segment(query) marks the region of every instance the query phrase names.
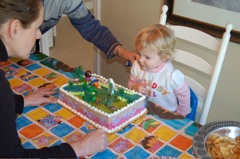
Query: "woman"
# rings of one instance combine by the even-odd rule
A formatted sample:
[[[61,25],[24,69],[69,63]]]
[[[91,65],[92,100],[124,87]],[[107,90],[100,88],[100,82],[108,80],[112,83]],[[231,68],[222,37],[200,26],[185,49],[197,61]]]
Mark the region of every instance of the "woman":
[[[24,149],[18,136],[16,128],[16,115],[22,113],[24,107],[32,105],[39,105],[46,102],[55,103],[56,101],[51,98],[46,98],[43,96],[48,96],[53,94],[56,92],[48,88],[41,88],[36,91],[30,93],[24,97],[20,95],[13,95],[9,82],[5,78],[4,71],[0,70],[0,147],[0,158],[71,158],[79,156],[83,156],[96,153],[97,152],[105,150],[106,146],[108,145],[106,135],[104,131],[100,129],[91,132],[78,141],[69,144],[65,143],[50,148],[34,149]],[[38,27],[42,24],[43,18],[43,11],[42,0],[1,0],[0,3],[0,62],[6,61],[9,57],[28,58],[32,47],[34,46],[35,40],[41,38],[41,33]]]

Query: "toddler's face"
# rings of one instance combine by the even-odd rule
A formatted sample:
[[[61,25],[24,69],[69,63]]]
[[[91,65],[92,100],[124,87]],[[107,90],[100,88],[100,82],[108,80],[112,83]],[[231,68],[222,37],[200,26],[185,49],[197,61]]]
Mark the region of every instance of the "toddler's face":
[[[154,69],[158,67],[167,60],[165,59],[161,59],[161,58],[158,54],[157,50],[143,49],[142,51],[138,52],[138,49],[137,52],[139,53],[140,57],[140,59],[138,61],[140,66],[142,70],[147,71]]]

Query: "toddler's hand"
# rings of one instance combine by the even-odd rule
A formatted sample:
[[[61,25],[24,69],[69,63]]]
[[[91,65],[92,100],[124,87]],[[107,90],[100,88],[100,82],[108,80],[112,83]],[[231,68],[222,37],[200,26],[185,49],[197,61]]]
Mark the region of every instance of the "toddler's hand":
[[[143,82],[137,84],[137,90],[138,92],[144,94],[142,95],[148,96],[149,95],[149,91],[151,91],[147,88],[147,84],[144,80]]]
[[[140,85],[138,88],[138,92],[146,96],[148,96],[148,89],[147,88]]]

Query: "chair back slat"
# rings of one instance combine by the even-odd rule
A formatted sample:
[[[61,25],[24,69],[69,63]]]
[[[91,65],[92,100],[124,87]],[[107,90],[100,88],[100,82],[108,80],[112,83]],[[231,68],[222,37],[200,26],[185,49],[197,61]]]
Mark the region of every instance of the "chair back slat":
[[[184,40],[198,45],[209,49],[215,51],[219,49],[220,47],[220,42],[215,38],[210,35],[196,29],[183,26],[172,26],[170,27],[174,30],[176,37]],[[192,36],[193,35],[195,36]]]
[[[183,64],[195,69],[208,75],[212,75],[213,71],[213,66],[208,63],[207,61],[201,58],[200,57],[183,50],[176,49],[176,51],[173,56],[172,60],[176,61]]]

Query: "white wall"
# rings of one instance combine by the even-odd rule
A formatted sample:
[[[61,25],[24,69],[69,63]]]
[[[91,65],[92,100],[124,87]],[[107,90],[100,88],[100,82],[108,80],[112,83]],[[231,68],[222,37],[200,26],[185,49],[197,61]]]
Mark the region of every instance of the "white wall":
[[[162,0],[150,0],[152,1],[144,0],[101,0],[101,23],[109,27],[113,33],[124,46],[126,48],[133,51],[133,41],[138,31],[145,27],[154,23],[158,23],[159,19],[160,11],[162,3]],[[235,43],[230,43],[226,57],[224,63],[212,105],[209,115],[208,122],[212,121],[221,120],[236,120],[240,121],[240,99],[239,95],[240,87],[240,45]],[[129,68],[126,67],[122,61],[116,58],[108,60],[102,55],[101,58],[101,74],[106,77],[112,77],[116,82],[125,86],[127,85],[127,81],[129,77]],[[180,44],[184,46],[184,44]]]

